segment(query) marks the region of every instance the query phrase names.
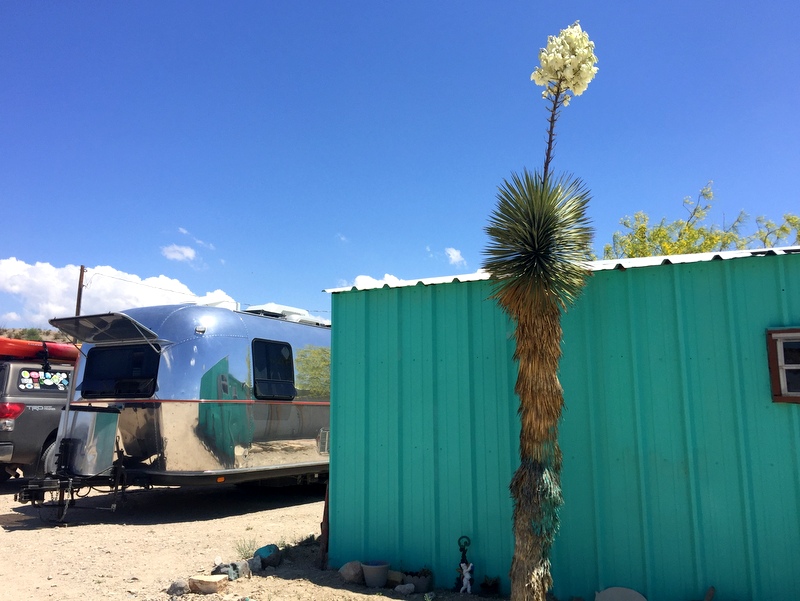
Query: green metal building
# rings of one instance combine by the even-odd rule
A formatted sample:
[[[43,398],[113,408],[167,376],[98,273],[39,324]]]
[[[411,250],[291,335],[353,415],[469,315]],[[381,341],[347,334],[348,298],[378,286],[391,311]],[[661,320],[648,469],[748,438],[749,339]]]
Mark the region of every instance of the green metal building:
[[[796,599],[800,591],[800,329],[800,270],[800,248],[593,262],[593,274],[579,302],[563,317],[564,341],[560,374],[566,406],[559,435],[563,453],[561,530],[551,557],[556,596],[564,601],[574,595],[593,600],[595,592],[614,585],[638,590],[650,601],[701,599],[710,585],[716,588],[715,601]],[[387,560],[394,569],[408,571],[431,567],[438,588],[452,588],[460,556],[457,541],[463,534],[472,540],[467,555],[475,565],[474,593],[485,577],[500,577],[504,593],[509,590],[508,574],[513,553],[512,504],[507,486],[518,463],[519,424],[516,412],[513,325],[490,298],[491,284],[481,272],[467,276],[424,280],[371,290],[339,289],[333,291],[331,458],[329,563],[335,568],[351,560]]]

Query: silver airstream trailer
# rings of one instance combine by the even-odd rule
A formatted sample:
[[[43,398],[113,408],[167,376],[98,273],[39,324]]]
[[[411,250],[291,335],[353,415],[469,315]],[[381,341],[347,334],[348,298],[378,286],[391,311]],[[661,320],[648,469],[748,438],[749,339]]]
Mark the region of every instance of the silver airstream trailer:
[[[113,487],[251,482],[287,477],[300,482],[327,478],[330,401],[330,326],[313,319],[305,312],[270,304],[241,311],[197,305],[176,305],[138,308],[116,313],[53,319],[50,323],[83,343],[70,400],[62,414],[57,441],[58,454],[50,467],[51,476],[31,483],[19,492],[20,501],[42,501],[47,491],[61,490],[61,498],[75,487],[109,484]]]

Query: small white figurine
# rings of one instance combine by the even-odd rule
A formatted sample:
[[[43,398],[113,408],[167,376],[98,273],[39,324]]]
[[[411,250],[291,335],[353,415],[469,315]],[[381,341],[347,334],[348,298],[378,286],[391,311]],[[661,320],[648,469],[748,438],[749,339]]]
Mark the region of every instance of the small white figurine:
[[[459,593],[464,593],[471,594],[471,573],[473,569],[473,563],[465,564],[467,563],[461,563],[460,565],[462,577],[462,586]]]

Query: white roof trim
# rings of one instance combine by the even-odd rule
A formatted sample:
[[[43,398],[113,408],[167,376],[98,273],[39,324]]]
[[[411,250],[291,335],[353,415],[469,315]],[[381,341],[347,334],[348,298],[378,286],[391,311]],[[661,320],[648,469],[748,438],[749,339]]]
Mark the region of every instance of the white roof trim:
[[[585,263],[591,271],[621,270],[662,265],[686,263],[695,263],[716,260],[724,260],[760,256],[769,256],[789,254],[800,254],[800,246],[790,246],[792,247],[740,250],[650,257],[627,259],[616,259],[592,261]],[[325,289],[329,293],[336,293],[359,290],[409,287],[421,284],[425,286],[456,282],[480,281],[490,279],[490,273],[480,268],[476,273],[409,280],[395,280],[387,282],[380,280],[364,285]]]
[[[430,285],[449,283],[456,281],[461,282],[486,280],[490,279],[490,273],[481,269],[474,273],[468,274],[435,277],[410,280],[391,280],[387,281],[381,280],[373,281],[367,284],[328,289],[323,290],[329,293],[335,293],[358,290],[365,290],[385,288],[392,288],[411,287],[420,284],[427,286]]]
[[[674,255],[628,259],[617,259],[593,261],[588,264],[593,271],[600,271],[612,269],[623,269],[661,265],[703,262],[714,260],[724,260],[760,256],[769,256],[800,253],[800,246],[790,246],[792,247],[775,248],[753,249]]]

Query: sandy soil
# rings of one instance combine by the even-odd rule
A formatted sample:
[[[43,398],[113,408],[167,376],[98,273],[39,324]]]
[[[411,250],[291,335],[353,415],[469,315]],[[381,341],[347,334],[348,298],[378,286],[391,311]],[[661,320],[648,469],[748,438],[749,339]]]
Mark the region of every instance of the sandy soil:
[[[401,595],[389,589],[370,589],[364,586],[344,583],[337,571],[319,569],[319,545],[307,539],[319,536],[324,506],[324,490],[321,486],[251,489],[241,489],[234,486],[146,490],[131,488],[113,511],[108,510],[114,498],[107,493],[93,492],[68,511],[64,524],[55,525],[53,510],[18,504],[13,498],[21,483],[17,479],[0,485],[0,601],[83,601],[102,599],[165,601],[172,599],[165,590],[176,580],[211,572],[218,558],[227,563],[240,560],[240,550],[274,543],[284,549],[284,562],[278,567],[229,582],[223,593],[203,595],[189,593],[175,598],[184,601],[213,601],[354,600],[375,597],[421,601],[423,594]],[[436,589],[437,601],[465,600],[463,595]]]

